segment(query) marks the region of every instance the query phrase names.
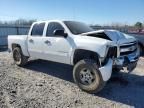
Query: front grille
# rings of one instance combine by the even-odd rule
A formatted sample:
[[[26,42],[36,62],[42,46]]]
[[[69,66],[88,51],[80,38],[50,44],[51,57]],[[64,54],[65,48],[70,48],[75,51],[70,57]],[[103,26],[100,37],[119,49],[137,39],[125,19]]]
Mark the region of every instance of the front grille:
[[[135,52],[137,49],[137,42],[132,42],[130,43],[121,45],[120,48],[120,56],[128,55]]]
[[[120,55],[128,55],[135,52],[137,49],[136,49],[133,51],[121,52]]]
[[[132,42],[128,44],[123,44],[123,45],[119,47],[121,48],[125,48],[137,45],[137,42]]]

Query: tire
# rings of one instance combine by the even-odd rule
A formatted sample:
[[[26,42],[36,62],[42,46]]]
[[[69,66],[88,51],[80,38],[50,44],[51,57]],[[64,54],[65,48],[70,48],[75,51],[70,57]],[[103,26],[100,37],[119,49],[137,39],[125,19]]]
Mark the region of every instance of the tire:
[[[114,73],[118,73],[122,70],[120,68],[116,68],[116,67],[112,69],[112,72]]]
[[[80,61],[74,66],[73,73],[73,77],[75,82],[79,87],[81,89],[84,91],[88,92],[89,93],[96,93],[100,91],[105,85],[106,82],[103,81],[101,74],[98,68],[97,63],[93,60],[89,59],[85,59]],[[86,73],[90,73],[92,75],[90,75]],[[87,80],[89,79],[92,81]],[[85,70],[86,69],[88,70]]]
[[[122,69],[116,67],[112,68],[112,77],[119,76],[121,70]]]
[[[139,55],[142,56],[143,56],[143,50],[141,45],[139,43],[138,45]]]
[[[15,64],[19,66],[24,66],[28,61],[28,57],[24,56],[21,50],[21,48],[17,47],[13,49],[13,59]]]

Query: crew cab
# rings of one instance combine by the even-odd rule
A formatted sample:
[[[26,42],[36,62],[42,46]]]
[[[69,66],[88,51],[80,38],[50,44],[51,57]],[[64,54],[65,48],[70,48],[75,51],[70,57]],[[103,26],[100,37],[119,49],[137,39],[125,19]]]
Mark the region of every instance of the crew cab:
[[[8,44],[9,52],[13,52],[12,53],[13,58],[16,65],[21,66],[25,65],[30,57],[62,63],[72,65],[74,66],[73,71],[73,77],[76,84],[83,90],[90,93],[100,91],[104,86],[111,76],[112,72],[117,72],[124,68],[129,71],[131,71],[136,67],[139,56],[139,52],[137,42],[135,38],[115,30],[100,30],[96,31],[91,28],[87,25],[83,23],[74,21],[69,21],[51,20],[49,21],[41,21],[33,23],[29,31],[28,35],[12,35],[8,36]]]

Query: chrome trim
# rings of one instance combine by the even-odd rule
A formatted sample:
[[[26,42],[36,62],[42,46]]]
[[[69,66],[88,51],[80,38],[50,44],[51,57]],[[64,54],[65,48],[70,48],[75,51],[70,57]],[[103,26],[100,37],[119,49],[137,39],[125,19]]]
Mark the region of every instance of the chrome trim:
[[[122,53],[129,52],[131,51],[133,54],[135,52],[137,51],[137,41],[135,41],[128,44],[128,43],[127,44],[122,44],[122,45],[121,44],[119,48],[120,49],[120,54]],[[127,51],[121,51],[121,49],[127,50]],[[121,48],[121,47],[125,46],[124,48]],[[122,55],[122,56],[125,56],[125,55]],[[132,52],[133,50],[134,52]],[[118,55],[121,56],[121,55]],[[128,45],[128,46],[127,46]],[[136,51],[135,50],[136,50]],[[126,55],[127,55],[127,54]]]
[[[134,42],[126,43],[121,45],[121,46],[132,45],[137,43],[135,40]]]
[[[130,46],[125,48],[120,48],[120,52],[124,53],[123,52],[133,51],[137,49],[137,46],[135,44],[134,46]],[[123,50],[125,51],[122,51]]]
[[[118,44],[117,49],[117,57],[121,56],[120,55],[120,46]]]

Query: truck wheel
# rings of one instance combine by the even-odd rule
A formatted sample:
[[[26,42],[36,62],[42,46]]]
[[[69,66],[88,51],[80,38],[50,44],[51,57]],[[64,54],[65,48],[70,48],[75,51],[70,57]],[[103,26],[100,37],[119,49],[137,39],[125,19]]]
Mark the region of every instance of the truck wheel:
[[[13,57],[15,64],[19,66],[23,66],[27,63],[28,59],[28,57],[24,56],[22,53],[21,48],[17,47],[13,49]]]
[[[102,78],[101,74],[98,68],[97,64],[94,60],[88,59],[84,59],[86,60],[82,60],[77,63],[74,67],[73,72],[73,77],[75,82],[80,88],[81,89],[87,92],[92,93],[96,93],[98,92],[104,87],[105,83]]]
[[[141,56],[143,56],[143,50],[141,45],[139,43],[138,48],[140,57]]]
[[[119,68],[113,68],[112,71],[114,73],[118,73],[122,70]]]

